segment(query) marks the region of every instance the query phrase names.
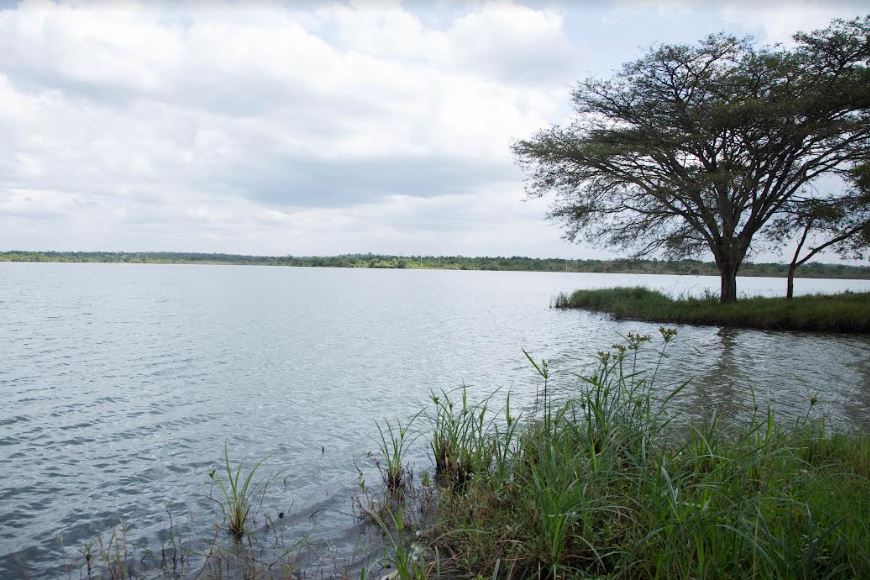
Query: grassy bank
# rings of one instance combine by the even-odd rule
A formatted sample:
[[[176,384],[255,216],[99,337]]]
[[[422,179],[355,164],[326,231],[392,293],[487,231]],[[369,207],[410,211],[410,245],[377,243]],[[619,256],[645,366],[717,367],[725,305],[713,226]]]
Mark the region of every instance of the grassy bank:
[[[137,263],[174,264],[255,265],[268,266],[403,269],[433,269],[507,271],[536,271],[551,272],[697,275],[718,276],[719,272],[714,263],[688,259],[672,261],[629,259],[606,260],[488,256],[479,257],[459,256],[402,256],[378,254],[347,254],[332,256],[260,256],[214,253],[161,252],[57,252],[8,251],[0,253],[0,262]],[[839,264],[809,263],[798,269],[797,276],[807,278],[870,279],[870,267]],[[741,276],[786,277],[787,265],[775,263],[747,263],[741,267]]]
[[[870,577],[870,438],[866,434],[832,434],[820,423],[807,418],[796,422],[778,420],[771,411],[758,410],[750,421],[738,424],[711,417],[697,424],[678,423],[667,407],[671,396],[679,396],[679,388],[665,396],[653,397],[654,368],[645,374],[634,372],[635,357],[649,337],[630,336],[628,343],[600,356],[600,366],[590,375],[580,379],[573,397],[559,403],[548,400],[546,385],[550,372],[545,363],[534,363],[543,380],[542,401],[534,416],[515,417],[508,406],[495,413],[486,403],[473,405],[463,395],[435,394],[425,430],[436,469],[436,491],[418,528],[394,541],[396,577],[568,578],[581,576],[644,578],[756,578]],[[407,531],[409,507],[392,508],[400,517],[378,518]],[[662,331],[666,343],[674,337],[671,331]]]
[[[781,298],[744,298],[735,303],[721,304],[715,297],[674,299],[659,292],[640,287],[618,287],[593,290],[579,290],[569,295],[560,294],[553,303],[556,308],[579,308],[609,313],[616,319],[627,319],[666,323],[699,324],[747,328],[862,333],[870,333],[870,293],[847,293],[832,295],[797,296],[791,302]]]

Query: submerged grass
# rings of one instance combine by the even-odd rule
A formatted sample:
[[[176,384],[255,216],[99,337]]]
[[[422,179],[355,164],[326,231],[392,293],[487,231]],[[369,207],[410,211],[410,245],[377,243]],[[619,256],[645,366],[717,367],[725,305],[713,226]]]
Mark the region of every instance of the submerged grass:
[[[463,487],[470,477],[484,465],[489,465],[494,458],[505,452],[496,447],[497,442],[488,436],[492,426],[492,420],[489,416],[488,400],[469,405],[467,388],[463,386],[458,401],[454,400],[454,393],[442,390],[439,394],[432,392],[430,396],[434,409],[428,416],[432,432],[429,444],[434,458],[436,478],[444,485],[459,488]],[[509,398],[506,412],[509,414]]]
[[[416,416],[404,423],[398,420],[394,424],[386,419],[383,426],[379,423],[375,424],[379,434],[378,448],[380,455],[380,460],[376,459],[376,464],[381,472],[384,486],[389,493],[396,498],[401,498],[406,488],[411,482],[413,475],[406,462],[406,454],[415,437],[411,430]]]
[[[552,305],[558,308],[581,308],[609,313],[616,319],[629,319],[669,323],[700,324],[763,329],[870,333],[870,292],[799,296],[789,301],[783,298],[769,298],[761,297],[745,298],[733,303],[722,304],[715,297],[674,299],[662,293],[642,287],[617,287],[608,289],[578,290],[571,294],[559,294]]]
[[[665,393],[653,387],[655,368],[645,372],[634,371],[639,350],[646,348],[649,337],[632,335],[627,345],[600,354],[597,370],[579,378],[577,392],[565,402],[545,401],[543,406],[522,420],[512,417],[508,408],[493,410],[488,403],[470,404],[464,391],[459,405],[445,393],[434,396],[429,439],[443,487],[414,541],[425,546],[430,565],[419,562],[409,570],[406,544],[396,550],[404,559],[396,568],[399,577],[420,577],[426,571],[454,577],[544,578],[595,576],[642,578],[809,577],[870,577],[870,435],[831,433],[823,424],[808,417],[788,426],[771,411],[757,411],[748,423],[726,423],[714,414],[693,426],[676,421],[668,403],[683,387],[678,386]],[[659,364],[675,331],[663,329]]]
[[[255,483],[254,478],[257,471],[262,464],[264,460],[259,461],[244,475],[242,462],[236,465],[234,470],[231,465],[227,445],[225,445],[223,476],[219,475],[216,470],[212,470],[209,474],[211,480],[216,483],[222,497],[218,502],[224,515],[225,523],[230,534],[237,540],[241,540],[247,530],[252,509],[261,501],[265,493],[268,482]]]

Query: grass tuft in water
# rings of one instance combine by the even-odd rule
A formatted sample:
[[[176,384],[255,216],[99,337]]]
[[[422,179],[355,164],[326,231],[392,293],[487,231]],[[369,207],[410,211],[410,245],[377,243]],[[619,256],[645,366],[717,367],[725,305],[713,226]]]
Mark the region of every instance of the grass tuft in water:
[[[468,388],[463,386],[460,391],[459,400],[454,400],[454,393],[443,390],[438,394],[433,392],[429,394],[434,408],[428,414],[432,434],[429,444],[434,457],[436,476],[443,484],[460,488],[476,473],[488,468],[500,455],[504,456],[505,450],[494,447],[495,442],[489,435],[493,427],[487,400],[472,404],[468,401]]]
[[[394,424],[385,419],[383,426],[379,423],[376,424],[379,433],[378,448],[380,460],[374,459],[381,472],[384,484],[389,493],[400,498],[412,478],[412,472],[406,463],[406,456],[408,448],[416,437],[411,432],[411,427],[416,419],[416,415],[405,423],[398,420]]]
[[[241,461],[233,468],[230,462],[227,444],[225,448],[223,471],[223,477],[214,470],[209,471],[209,477],[217,486],[221,493],[221,498],[218,502],[224,515],[225,523],[230,534],[237,540],[241,540],[246,533],[252,510],[263,497],[269,481],[254,483],[254,476],[265,459],[258,461],[245,475]]]

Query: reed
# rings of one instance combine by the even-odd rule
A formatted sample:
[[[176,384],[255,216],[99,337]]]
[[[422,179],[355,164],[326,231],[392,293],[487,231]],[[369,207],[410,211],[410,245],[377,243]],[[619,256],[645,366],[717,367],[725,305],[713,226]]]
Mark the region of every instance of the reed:
[[[431,577],[439,577],[437,561],[427,562],[423,560],[420,547],[411,540],[410,530],[406,523],[403,507],[399,506],[394,506],[383,511],[383,515],[372,510],[369,514],[370,518],[380,529],[387,541],[390,552],[383,562],[387,570],[392,568],[392,572],[383,577],[389,579],[396,578],[403,580],[421,580]],[[366,574],[361,571],[361,578]]]
[[[429,393],[434,408],[426,412],[429,418],[431,435],[428,442],[434,458],[436,476],[443,484],[460,488],[475,474],[487,471],[492,464],[500,458],[503,460],[507,451],[504,447],[505,438],[501,437],[497,439],[490,436],[497,427],[494,423],[495,416],[490,412],[489,399],[473,403],[469,402],[468,387],[462,386],[458,400],[454,400],[454,393],[443,390],[438,393]],[[509,398],[506,413],[510,415]]]
[[[406,463],[406,456],[408,448],[416,437],[411,432],[411,427],[415,420],[416,416],[404,423],[398,420],[393,424],[389,420],[385,420],[383,425],[376,423],[379,435],[378,443],[380,458],[375,460],[380,470],[385,488],[394,496],[401,496],[412,477],[412,472]]]
[[[227,444],[225,448],[223,471],[223,477],[219,476],[216,470],[211,470],[209,474],[210,478],[217,486],[221,493],[221,497],[218,501],[222,510],[227,528],[232,537],[239,541],[246,534],[252,508],[262,499],[268,485],[268,481],[254,483],[255,475],[265,459],[261,460],[254,465],[247,473],[243,472],[243,465],[240,461],[234,468],[230,462]]]

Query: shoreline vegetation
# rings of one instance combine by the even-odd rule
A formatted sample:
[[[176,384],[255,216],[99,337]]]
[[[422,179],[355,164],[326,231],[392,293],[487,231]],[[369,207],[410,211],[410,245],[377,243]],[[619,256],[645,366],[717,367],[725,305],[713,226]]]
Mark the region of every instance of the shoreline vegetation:
[[[617,287],[605,289],[578,290],[570,294],[561,293],[554,299],[553,307],[561,309],[582,309],[609,314],[613,319],[665,323],[707,325],[768,330],[793,330],[865,334],[870,333],[870,292],[848,292],[831,295],[806,295],[787,300],[781,297],[758,297],[744,298],[734,303],[721,303],[716,296],[672,298],[660,292],[642,287]]]
[[[526,418],[515,415],[508,400],[502,409],[491,408],[489,399],[470,404],[466,392],[433,394],[423,431],[434,459],[435,475],[393,490],[386,515],[377,518],[395,546],[394,577],[541,578],[597,577],[668,578],[751,577],[755,578],[870,577],[870,437],[866,432],[837,433],[811,416],[816,397],[808,399],[806,415],[793,422],[757,406],[743,419],[719,417],[713,409],[706,418],[692,423],[670,407],[685,385],[664,389],[655,385],[655,376],[677,331],[662,328],[657,360],[644,367],[650,337],[628,334],[627,341],[599,354],[597,369],[578,379],[576,391],[557,401],[546,390],[552,371],[546,361],[528,360],[541,378],[540,403]],[[429,498],[417,506],[406,496]],[[415,525],[407,514],[423,511]]]
[[[668,261],[633,259],[595,260],[552,258],[437,256],[401,256],[378,254],[348,254],[332,256],[260,256],[212,253],[156,252],[54,252],[0,251],[0,262],[122,263],[245,265],[303,267],[367,268],[386,269],[429,269],[595,273],[658,274],[720,276],[715,263],[695,260]],[[870,267],[844,264],[809,263],[802,266],[795,275],[800,278],[870,279]],[[739,275],[750,277],[787,277],[789,265],[777,263],[744,263]]]
[[[370,456],[381,477],[380,485],[367,486],[362,476],[353,509],[360,522],[382,537],[382,546],[362,568],[334,570],[335,577],[421,579],[445,577],[470,578],[667,577],[870,578],[870,434],[862,431],[838,432],[813,416],[817,397],[808,397],[806,414],[789,420],[755,404],[738,417],[720,417],[713,408],[701,419],[690,419],[673,407],[687,384],[668,387],[656,384],[656,376],[678,331],[661,327],[660,347],[652,347],[652,337],[629,333],[624,342],[598,353],[596,367],[577,377],[576,387],[555,397],[548,384],[556,370],[526,354],[531,372],[540,379],[535,404],[523,414],[511,407],[510,393],[497,405],[493,396],[473,400],[467,388],[431,393],[428,405],[406,420],[378,422],[377,451]],[[300,561],[305,551],[299,540],[275,538],[275,562],[253,548],[275,532],[252,521],[269,478],[232,463],[225,448],[223,467],[210,474],[224,492],[218,498],[224,516],[222,550],[211,547],[203,560],[190,553],[179,574],[175,541],[168,561],[166,548],[156,577],[196,576],[294,578],[320,577]],[[93,551],[89,544],[69,576],[127,578],[135,575],[141,561],[110,542]],[[428,448],[427,465],[412,464],[409,455],[412,447]]]

